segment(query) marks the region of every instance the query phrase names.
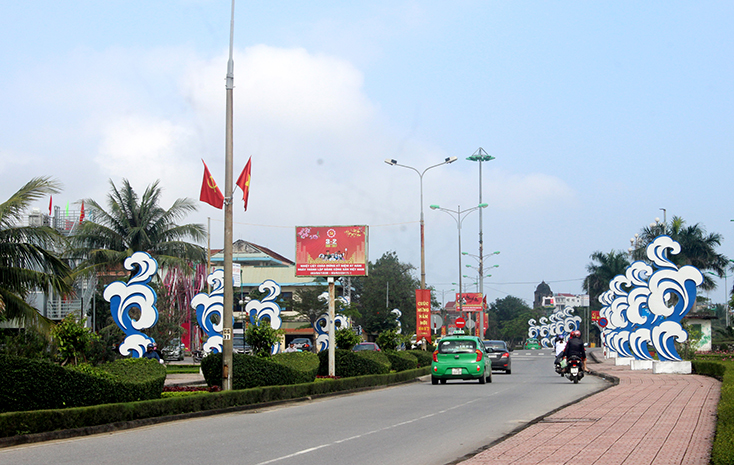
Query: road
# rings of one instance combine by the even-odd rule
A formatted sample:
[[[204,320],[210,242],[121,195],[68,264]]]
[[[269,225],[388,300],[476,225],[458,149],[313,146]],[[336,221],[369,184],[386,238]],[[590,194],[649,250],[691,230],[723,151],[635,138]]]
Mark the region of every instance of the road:
[[[360,393],[286,405],[273,408],[179,421],[125,431],[9,448],[0,450],[0,461],[3,465],[24,464],[116,464],[123,463],[164,465],[189,463],[254,465],[277,464],[321,465],[326,464],[447,464],[474,452],[541,415],[605,387],[607,382],[589,375],[575,385],[553,372],[551,351],[517,351],[513,352],[513,371],[511,375],[494,372],[492,384],[458,381],[436,386],[426,381]]]

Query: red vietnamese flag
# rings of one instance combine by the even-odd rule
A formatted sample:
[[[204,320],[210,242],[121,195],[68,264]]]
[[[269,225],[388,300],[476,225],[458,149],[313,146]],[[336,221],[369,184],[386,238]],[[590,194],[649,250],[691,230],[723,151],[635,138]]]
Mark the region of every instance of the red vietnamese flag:
[[[250,157],[244,169],[237,180],[236,184],[243,192],[244,210],[247,210],[249,196],[249,192],[251,172],[251,157]]]
[[[53,215],[52,214],[52,195],[50,196],[49,205],[49,216]]]
[[[81,211],[79,221],[80,225],[81,224],[85,217],[84,202],[82,199],[81,207]]]
[[[223,208],[224,197],[223,196],[215,181],[210,173],[206,164],[202,159],[204,166],[204,176],[203,178],[200,196],[200,200],[207,203],[216,208],[221,209]]]

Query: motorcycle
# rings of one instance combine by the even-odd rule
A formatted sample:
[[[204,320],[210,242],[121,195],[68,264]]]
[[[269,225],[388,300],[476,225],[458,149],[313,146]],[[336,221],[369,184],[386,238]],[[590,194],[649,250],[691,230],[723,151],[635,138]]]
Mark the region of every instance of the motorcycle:
[[[574,382],[574,384],[578,383],[584,376],[583,363],[580,357],[576,356],[572,356],[568,358],[566,368],[565,375],[569,380]]]
[[[554,362],[554,366],[555,372],[561,376],[562,378],[565,374],[566,368],[566,362],[564,357],[560,356]]]
[[[203,352],[199,350],[195,350],[191,352],[192,354],[194,364],[195,363],[200,363],[202,360],[203,356]]]

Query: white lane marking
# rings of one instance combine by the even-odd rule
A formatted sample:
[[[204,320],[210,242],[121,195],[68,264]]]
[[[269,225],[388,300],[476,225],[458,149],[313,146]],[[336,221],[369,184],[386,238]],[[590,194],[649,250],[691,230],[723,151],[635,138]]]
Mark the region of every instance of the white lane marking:
[[[399,427],[409,424],[427,419],[440,414],[443,414],[452,410],[466,406],[476,402],[486,400],[486,397],[482,397],[459,404],[437,412],[424,415],[423,416],[401,422],[375,430],[369,431],[365,433],[334,441],[330,443],[320,445],[305,449],[283,456],[255,464],[258,465],[265,465],[288,459],[315,451],[324,448],[343,443],[349,441],[362,438],[370,435]],[[500,394],[506,390],[502,390],[489,395],[494,396]]]

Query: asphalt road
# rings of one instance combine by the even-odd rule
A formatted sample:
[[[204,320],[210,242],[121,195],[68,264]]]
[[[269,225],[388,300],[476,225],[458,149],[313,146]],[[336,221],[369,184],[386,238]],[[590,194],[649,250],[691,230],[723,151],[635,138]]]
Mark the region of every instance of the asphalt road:
[[[551,351],[514,351],[513,356],[513,371],[510,376],[495,371],[492,384],[481,385],[475,382],[456,381],[434,386],[428,381],[260,410],[179,421],[125,431],[9,448],[0,450],[0,461],[3,465],[24,464],[136,464],[175,465],[195,463],[252,465],[279,464],[319,465],[328,464],[447,464],[476,451],[541,415],[605,387],[607,382],[588,375],[578,384],[573,384],[553,372]]]

